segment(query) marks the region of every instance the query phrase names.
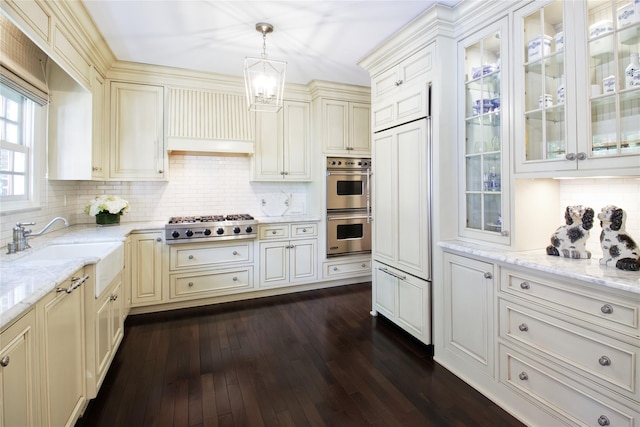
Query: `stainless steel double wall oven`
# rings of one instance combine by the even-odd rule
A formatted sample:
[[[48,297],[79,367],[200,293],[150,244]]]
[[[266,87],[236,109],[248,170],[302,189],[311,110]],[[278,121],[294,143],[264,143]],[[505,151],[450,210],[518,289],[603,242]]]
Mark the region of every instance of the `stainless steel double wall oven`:
[[[370,158],[348,158],[328,157],[327,162],[326,182],[327,206],[327,256],[369,253],[371,252],[371,162]]]

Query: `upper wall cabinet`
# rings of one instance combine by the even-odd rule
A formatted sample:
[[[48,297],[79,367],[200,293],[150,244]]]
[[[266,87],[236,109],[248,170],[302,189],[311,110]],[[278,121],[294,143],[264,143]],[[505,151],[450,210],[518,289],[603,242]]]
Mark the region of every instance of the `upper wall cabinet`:
[[[428,99],[426,77],[431,72],[433,63],[433,52],[435,48],[434,43],[414,53],[393,67],[377,75],[372,77],[371,93],[373,101],[372,106],[372,127],[374,132],[386,129],[427,115]]]
[[[640,45],[640,20],[626,17],[634,6],[632,0],[610,0],[579,2],[556,1],[534,2],[516,11],[514,15],[515,128],[516,132],[515,170],[516,174],[539,176],[587,176],[601,171],[607,175],[637,175],[640,167],[640,128],[638,121],[640,110],[640,83],[634,84],[633,70],[628,81],[624,71],[636,60]]]
[[[370,104],[329,99],[322,99],[321,104],[321,129],[322,135],[323,149],[326,154],[338,154],[342,155],[346,154],[369,155],[371,151],[371,145]]]
[[[271,113],[256,113],[256,139],[255,154],[253,158],[253,181],[311,181],[310,140],[310,107],[308,102],[290,101],[285,101],[282,109],[277,114]]]
[[[460,141],[460,152],[464,154],[460,159],[459,167],[463,174],[459,196],[460,215],[459,234],[464,237],[504,244],[510,244],[510,214],[509,193],[508,143],[508,121],[504,119],[504,113],[508,106],[506,92],[508,75],[507,51],[507,18],[501,20],[459,42],[458,50],[462,87],[459,113],[460,133],[463,137]]]
[[[110,130],[111,134],[110,155],[110,178],[121,180],[140,180],[159,181],[167,179],[167,158],[164,141],[164,87],[158,86],[119,82],[110,82]]]

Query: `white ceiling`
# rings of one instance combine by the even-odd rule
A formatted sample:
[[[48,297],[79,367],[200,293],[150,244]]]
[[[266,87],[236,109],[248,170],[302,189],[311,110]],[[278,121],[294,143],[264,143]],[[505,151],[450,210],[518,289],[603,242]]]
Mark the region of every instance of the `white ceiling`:
[[[287,61],[287,81],[304,84],[315,79],[369,86],[369,75],[356,63],[382,42],[435,3],[453,6],[461,0],[356,1],[290,0],[281,1],[199,0],[83,0],[89,13],[118,60],[168,66],[233,75],[242,75],[244,57],[260,57],[262,50],[262,35],[254,29],[257,22],[268,22],[274,26],[274,32],[267,36],[267,51],[268,59]]]

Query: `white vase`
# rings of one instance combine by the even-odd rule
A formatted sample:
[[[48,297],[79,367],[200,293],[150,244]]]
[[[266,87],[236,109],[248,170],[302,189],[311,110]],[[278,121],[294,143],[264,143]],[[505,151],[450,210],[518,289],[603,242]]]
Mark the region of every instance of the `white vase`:
[[[626,67],[625,72],[625,88],[630,88],[634,86],[634,74],[636,70],[640,70],[639,53],[630,53],[630,64]]]

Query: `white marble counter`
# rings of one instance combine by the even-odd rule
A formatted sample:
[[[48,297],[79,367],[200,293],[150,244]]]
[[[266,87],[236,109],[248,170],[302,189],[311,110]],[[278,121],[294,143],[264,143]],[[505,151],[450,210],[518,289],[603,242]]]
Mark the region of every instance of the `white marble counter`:
[[[0,330],[8,325],[54,288],[63,282],[84,265],[97,262],[96,258],[86,257],[75,259],[53,260],[23,260],[24,257],[48,245],[70,243],[84,243],[124,241],[132,231],[157,230],[164,228],[164,223],[156,222],[126,222],[115,226],[101,227],[91,224],[83,224],[61,229],[29,239],[29,243],[32,248],[15,254],[6,254],[4,250],[0,258]]]
[[[308,222],[318,222],[322,219],[316,216],[302,215],[293,215],[289,216],[271,216],[255,217],[259,224],[289,223]]]
[[[510,264],[585,282],[630,292],[640,294],[640,272],[623,271],[611,266],[599,265],[601,254],[594,250],[591,259],[572,259],[547,255],[544,249],[528,251],[515,252],[505,251],[459,241],[444,241],[439,243],[440,247],[465,254],[474,255],[505,264]]]

